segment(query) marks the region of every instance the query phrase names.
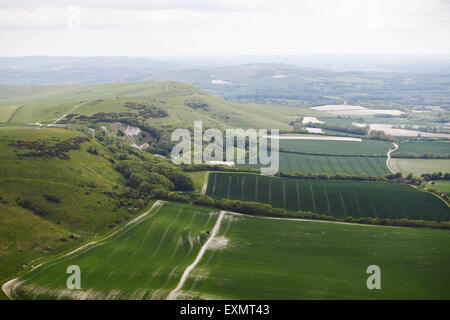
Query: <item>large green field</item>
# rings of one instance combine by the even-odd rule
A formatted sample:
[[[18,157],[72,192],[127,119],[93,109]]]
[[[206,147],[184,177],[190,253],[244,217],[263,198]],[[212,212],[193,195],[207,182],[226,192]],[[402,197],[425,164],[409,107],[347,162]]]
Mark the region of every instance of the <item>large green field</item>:
[[[450,272],[450,255],[447,249],[450,242],[450,232],[442,230],[417,229],[280,219],[222,213],[222,217],[208,209],[189,205],[166,203],[161,206],[157,203],[146,215],[124,227],[109,237],[62,257],[51,260],[27,273],[3,288],[13,299],[164,299],[179,284],[182,289],[172,296],[178,299],[418,299],[450,299],[449,278],[441,276]],[[66,268],[71,265],[78,265],[81,271],[81,290],[70,290],[66,288]],[[378,265],[381,270],[381,290],[368,290],[366,286],[367,275],[366,270],[369,265]],[[200,235],[220,222],[218,233],[203,244],[205,250],[200,250],[202,243]],[[199,260],[187,274],[186,282],[180,281],[182,274],[194,260]]]
[[[450,235],[448,231],[374,226],[362,226],[331,223],[298,221],[237,215],[231,215],[225,218],[217,238],[222,245],[217,249],[208,250],[203,258],[183,287],[184,298],[189,297],[208,299],[220,298],[233,299],[450,299],[450,278],[442,276],[450,271]],[[378,265],[381,270],[381,290],[368,290],[366,286],[366,270],[369,265]]]
[[[20,278],[20,282],[12,292],[13,298],[26,299],[54,299],[67,298],[77,299],[81,298],[90,299],[163,299],[177,284],[185,268],[193,261],[202,245],[200,233],[211,230],[217,219],[217,214],[209,210],[185,205],[169,204],[162,205],[157,202],[146,215],[134,220],[109,237],[93,245],[45,264]],[[82,290],[67,290],[66,285],[67,274],[65,269],[70,265],[77,265],[81,268],[82,280]]]
[[[372,140],[352,141],[338,141],[316,140],[306,140],[284,139],[279,139],[279,147],[287,151],[292,151],[308,153],[323,154],[350,155],[356,155],[385,156],[391,146],[389,142]]]
[[[450,142],[442,141],[417,141],[411,142],[407,141],[399,144],[399,147],[393,154],[400,152],[406,152],[415,153],[421,155],[425,153],[440,154],[445,154],[450,153]]]
[[[291,211],[303,210],[329,215],[341,218],[351,216],[355,218],[364,217],[397,218],[432,220],[449,220],[450,208],[434,195],[419,191],[407,185],[390,183],[359,181],[334,181],[303,179],[280,178],[253,174],[210,172],[207,190],[207,194],[216,198],[225,198],[248,201],[256,201],[270,204],[274,207],[284,208]]]
[[[450,159],[417,159],[395,158],[391,158],[389,163],[391,167],[396,172],[400,172],[404,175],[411,173],[416,176],[419,176],[424,173],[443,172],[450,172]]]
[[[347,156],[331,156],[309,155],[299,154],[284,152],[279,152],[279,171],[286,172],[322,173],[334,174],[341,173],[352,175],[357,175],[366,174],[370,176],[381,176],[389,172],[386,166],[386,158],[382,157],[369,157]]]

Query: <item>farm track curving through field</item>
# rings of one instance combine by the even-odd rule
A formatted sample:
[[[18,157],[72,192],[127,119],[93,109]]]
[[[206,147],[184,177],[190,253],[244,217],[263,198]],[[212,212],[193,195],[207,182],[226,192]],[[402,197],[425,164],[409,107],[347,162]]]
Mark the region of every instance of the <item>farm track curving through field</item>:
[[[42,263],[32,268],[29,272],[33,271],[39,268],[41,269],[36,272],[32,278],[28,279],[29,280],[36,276],[43,271],[56,264],[61,259],[69,256],[73,257],[89,251],[98,246],[106,243],[112,240],[117,235],[119,237],[124,234],[137,225],[146,220],[145,218],[149,218],[153,216],[157,213],[164,203],[163,201],[157,200],[148,210],[141,215],[132,220],[117,230],[107,236],[101,240],[93,241],[83,245],[65,254],[58,256],[51,260]],[[4,283],[1,288],[4,293],[8,299],[13,300],[14,291],[15,287],[19,284],[18,278],[14,278]],[[45,265],[45,267],[41,266]]]
[[[398,144],[394,143],[393,142],[394,148],[392,149],[387,152],[387,156],[386,165],[389,170],[392,174],[395,174],[395,171],[391,168],[389,163],[391,158],[391,153],[396,150],[398,149]]]
[[[213,240],[220,228],[221,223],[225,213],[224,211],[221,211],[213,228],[210,236],[203,246],[201,248],[196,258],[192,264],[187,267],[183,273],[181,278],[176,288],[171,291],[166,298],[166,300],[172,300],[176,298],[177,294],[180,290],[184,284],[190,273],[200,261],[206,250],[209,245]]]

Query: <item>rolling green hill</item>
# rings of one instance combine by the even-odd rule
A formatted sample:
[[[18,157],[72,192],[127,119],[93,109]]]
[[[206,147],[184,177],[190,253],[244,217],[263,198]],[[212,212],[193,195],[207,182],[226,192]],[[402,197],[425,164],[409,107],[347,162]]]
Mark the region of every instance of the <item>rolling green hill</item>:
[[[136,150],[131,147],[109,137],[99,140],[76,130],[46,127],[6,126],[0,128],[0,264],[0,280],[29,266],[35,259],[49,257],[89,239],[105,233],[126,222],[149,203],[152,190],[179,190],[189,186],[189,178],[167,161]],[[132,170],[139,170],[139,178],[134,174]],[[131,172],[128,177],[124,172]],[[122,171],[116,170],[119,165]]]
[[[19,105],[12,115],[3,119],[9,123],[46,122],[54,122],[63,116],[71,113],[90,116],[100,112],[134,112],[125,106],[126,102],[145,103],[156,106],[167,112],[169,116],[157,120],[147,119],[148,123],[160,125],[167,124],[192,124],[194,120],[204,120],[204,126],[244,128],[271,128],[287,130],[291,127],[287,124],[297,115],[307,115],[318,116],[322,113],[307,108],[254,104],[242,105],[223,100],[213,96],[191,85],[175,82],[145,82],[143,83],[120,83],[93,85],[53,86],[0,86],[0,110],[6,107],[5,112],[11,113],[11,105]]]

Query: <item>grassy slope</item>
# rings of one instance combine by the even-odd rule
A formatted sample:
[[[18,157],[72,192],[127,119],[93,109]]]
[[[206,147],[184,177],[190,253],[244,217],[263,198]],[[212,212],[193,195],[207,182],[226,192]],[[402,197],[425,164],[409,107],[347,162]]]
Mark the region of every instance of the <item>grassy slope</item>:
[[[148,82],[144,83],[120,83],[80,86],[0,86],[0,108],[13,105],[24,105],[9,119],[9,123],[18,123],[42,121],[52,122],[66,113],[72,113],[91,115],[98,112],[131,112],[122,105],[128,101],[142,102],[151,101],[157,101],[162,108],[169,112],[170,116],[157,122],[170,124],[191,123],[195,120],[203,120],[205,126],[255,128],[266,128],[289,129],[289,121],[293,120],[295,115],[318,115],[315,111],[305,108],[255,104],[243,105],[229,102],[210,95],[193,86],[175,82]],[[201,100],[210,106],[209,110],[192,109],[184,105],[186,99]],[[100,99],[105,100],[93,104],[92,102]]]
[[[207,173],[207,171],[199,171],[197,172],[190,172],[188,173],[191,178],[192,178],[196,192],[201,192],[205,180],[205,176]]]
[[[450,159],[411,159],[391,158],[390,165],[395,172],[400,172],[404,175],[411,173],[416,176],[419,176],[424,173],[443,172],[450,172]]]
[[[39,256],[47,257],[78,243],[84,238],[109,230],[108,226],[112,225],[128,216],[125,209],[115,209],[115,202],[102,192],[114,191],[113,187],[121,184],[121,176],[113,168],[110,162],[102,157],[89,154],[86,150],[89,146],[95,146],[102,154],[109,155],[107,151],[94,141],[82,143],[80,151],[69,151],[70,160],[63,160],[56,158],[46,159],[34,158],[18,160],[13,147],[6,145],[13,140],[31,140],[56,138],[62,140],[81,134],[70,130],[51,128],[40,129],[21,127],[1,127],[0,132],[0,194],[6,203],[0,205],[0,259],[2,267],[0,271],[0,279],[20,270],[25,264]],[[50,213],[45,217],[38,216],[16,204],[16,198],[27,199]],[[44,200],[43,194],[53,195],[62,201],[57,204]],[[75,241],[68,238],[71,234],[82,237]],[[68,241],[61,241],[63,237]]]
[[[340,181],[308,180],[259,176],[253,174],[225,173],[216,173],[212,172],[209,176],[207,194],[215,197],[249,201],[258,201],[270,204],[275,207],[284,208],[291,211],[304,210],[330,215],[342,218],[347,216],[360,217],[402,218],[432,220],[449,220],[450,209],[439,199],[431,194],[419,191],[406,185],[389,183],[358,181]]]
[[[164,299],[169,292],[176,286],[184,270],[195,258],[202,244],[199,239],[200,233],[211,230],[217,218],[217,213],[212,213],[207,209],[187,205],[167,203],[160,207],[156,207],[137,224],[132,227],[124,227],[117,233],[102,241],[100,245],[90,250],[84,250],[49,263],[23,276],[20,280],[28,280],[24,287],[19,287],[15,292],[18,298],[35,299],[56,298],[61,294],[67,298],[77,298],[71,294],[82,295],[87,292],[88,297],[123,299]],[[65,270],[67,266],[77,264],[82,271],[82,291],[75,291],[65,290],[67,277]],[[41,288],[30,294],[26,290],[36,286]],[[57,289],[50,293],[45,288]]]
[[[450,278],[442,276],[450,272],[450,255],[448,249],[450,242],[450,234],[443,230],[416,229],[375,226],[365,226],[315,222],[278,220],[241,215],[234,218],[229,225],[224,217],[218,237],[228,239],[227,247],[217,250],[207,250],[203,258],[183,287],[184,294],[191,297],[238,299],[450,299]],[[366,272],[367,266],[376,264],[381,268],[381,290],[367,290],[366,281],[369,276]]]

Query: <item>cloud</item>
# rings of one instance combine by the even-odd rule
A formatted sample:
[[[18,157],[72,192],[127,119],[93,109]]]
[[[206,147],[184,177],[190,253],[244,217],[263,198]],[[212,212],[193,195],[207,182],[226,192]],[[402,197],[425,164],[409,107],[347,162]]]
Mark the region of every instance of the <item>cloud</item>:
[[[450,53],[450,44],[445,40],[450,32],[448,16],[450,3],[438,0],[411,0],[407,2],[399,0],[253,0],[219,0],[215,1],[197,0],[182,0],[122,1],[116,0],[68,1],[64,0],[52,1],[3,0],[0,6],[0,37],[1,55],[30,55],[35,54],[58,55],[131,55],[146,56],[150,55],[259,54],[344,53]]]

